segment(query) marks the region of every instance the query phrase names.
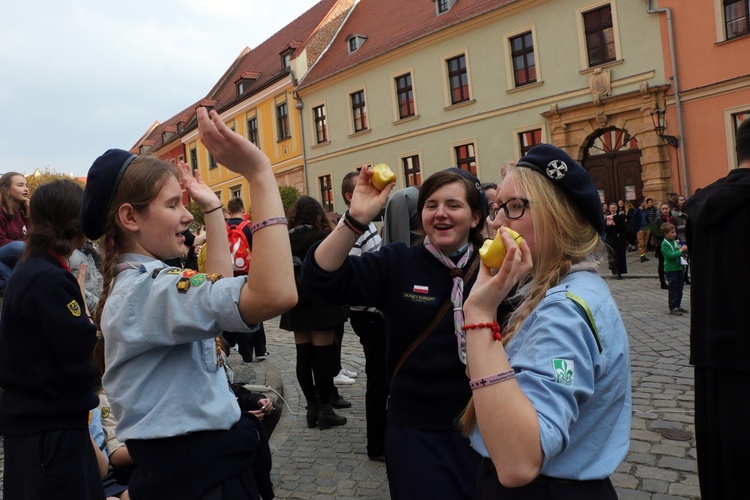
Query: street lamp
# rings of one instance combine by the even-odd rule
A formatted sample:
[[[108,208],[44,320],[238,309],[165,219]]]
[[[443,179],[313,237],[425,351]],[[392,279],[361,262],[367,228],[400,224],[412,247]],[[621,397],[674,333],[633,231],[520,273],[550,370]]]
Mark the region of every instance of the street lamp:
[[[665,121],[665,111],[657,107],[651,113],[650,112],[656,134],[662,139],[666,141],[669,145],[677,149],[680,140],[676,137],[671,135],[665,135],[666,128],[664,123]]]

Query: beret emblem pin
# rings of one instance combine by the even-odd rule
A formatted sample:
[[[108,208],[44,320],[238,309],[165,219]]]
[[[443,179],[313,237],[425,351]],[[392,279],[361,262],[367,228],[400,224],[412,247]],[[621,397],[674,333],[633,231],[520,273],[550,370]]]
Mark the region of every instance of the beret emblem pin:
[[[553,180],[558,180],[563,178],[567,174],[568,168],[565,162],[560,160],[553,160],[548,163],[546,169],[546,173],[549,178]]]

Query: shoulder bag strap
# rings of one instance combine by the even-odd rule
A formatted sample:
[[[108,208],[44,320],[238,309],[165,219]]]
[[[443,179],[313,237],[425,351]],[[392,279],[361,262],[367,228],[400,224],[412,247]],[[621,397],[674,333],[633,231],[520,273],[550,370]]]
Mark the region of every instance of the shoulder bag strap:
[[[391,383],[394,380],[402,365],[411,354],[430,334],[452,306],[452,303],[449,297],[443,304],[440,309],[430,322],[404,353],[397,364],[391,377]],[[477,270],[480,259],[478,253],[465,275],[470,280]]]

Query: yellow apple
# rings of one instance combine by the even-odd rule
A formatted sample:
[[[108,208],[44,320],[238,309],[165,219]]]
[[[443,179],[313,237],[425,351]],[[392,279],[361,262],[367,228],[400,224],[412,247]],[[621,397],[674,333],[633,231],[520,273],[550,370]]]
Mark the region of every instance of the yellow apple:
[[[396,180],[396,175],[390,168],[387,164],[382,163],[375,165],[372,169],[373,174],[371,178],[372,183],[377,189],[382,191],[388,184]]]
[[[500,268],[507,254],[507,250],[501,236],[501,231],[498,231],[494,239],[487,239],[479,250],[479,254],[482,261],[487,267],[495,269]],[[509,228],[505,228],[516,244],[518,246],[523,239],[519,233]]]

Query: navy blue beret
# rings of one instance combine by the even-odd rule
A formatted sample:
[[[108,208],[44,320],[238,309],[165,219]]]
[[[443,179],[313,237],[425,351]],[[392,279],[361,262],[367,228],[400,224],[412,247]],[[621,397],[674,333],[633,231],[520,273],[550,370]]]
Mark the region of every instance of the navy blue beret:
[[[130,164],[137,156],[127,151],[119,149],[110,149],[95,160],[89,170],[85,188],[80,217],[82,229],[87,238],[95,240],[101,237],[105,231],[107,218],[116,190],[125,171]]]
[[[563,190],[569,198],[581,211],[598,233],[602,233],[605,227],[602,208],[599,193],[592,179],[586,170],[561,149],[548,144],[540,144],[531,148],[526,155],[519,160],[516,165],[533,169],[542,174],[554,184]]]
[[[488,204],[486,195],[484,191],[481,187],[479,179],[474,176],[466,170],[461,169],[454,167],[452,167],[445,170],[447,171],[455,173],[465,178],[471,182],[476,188],[479,194],[481,209],[482,213],[485,218],[488,216]]]

